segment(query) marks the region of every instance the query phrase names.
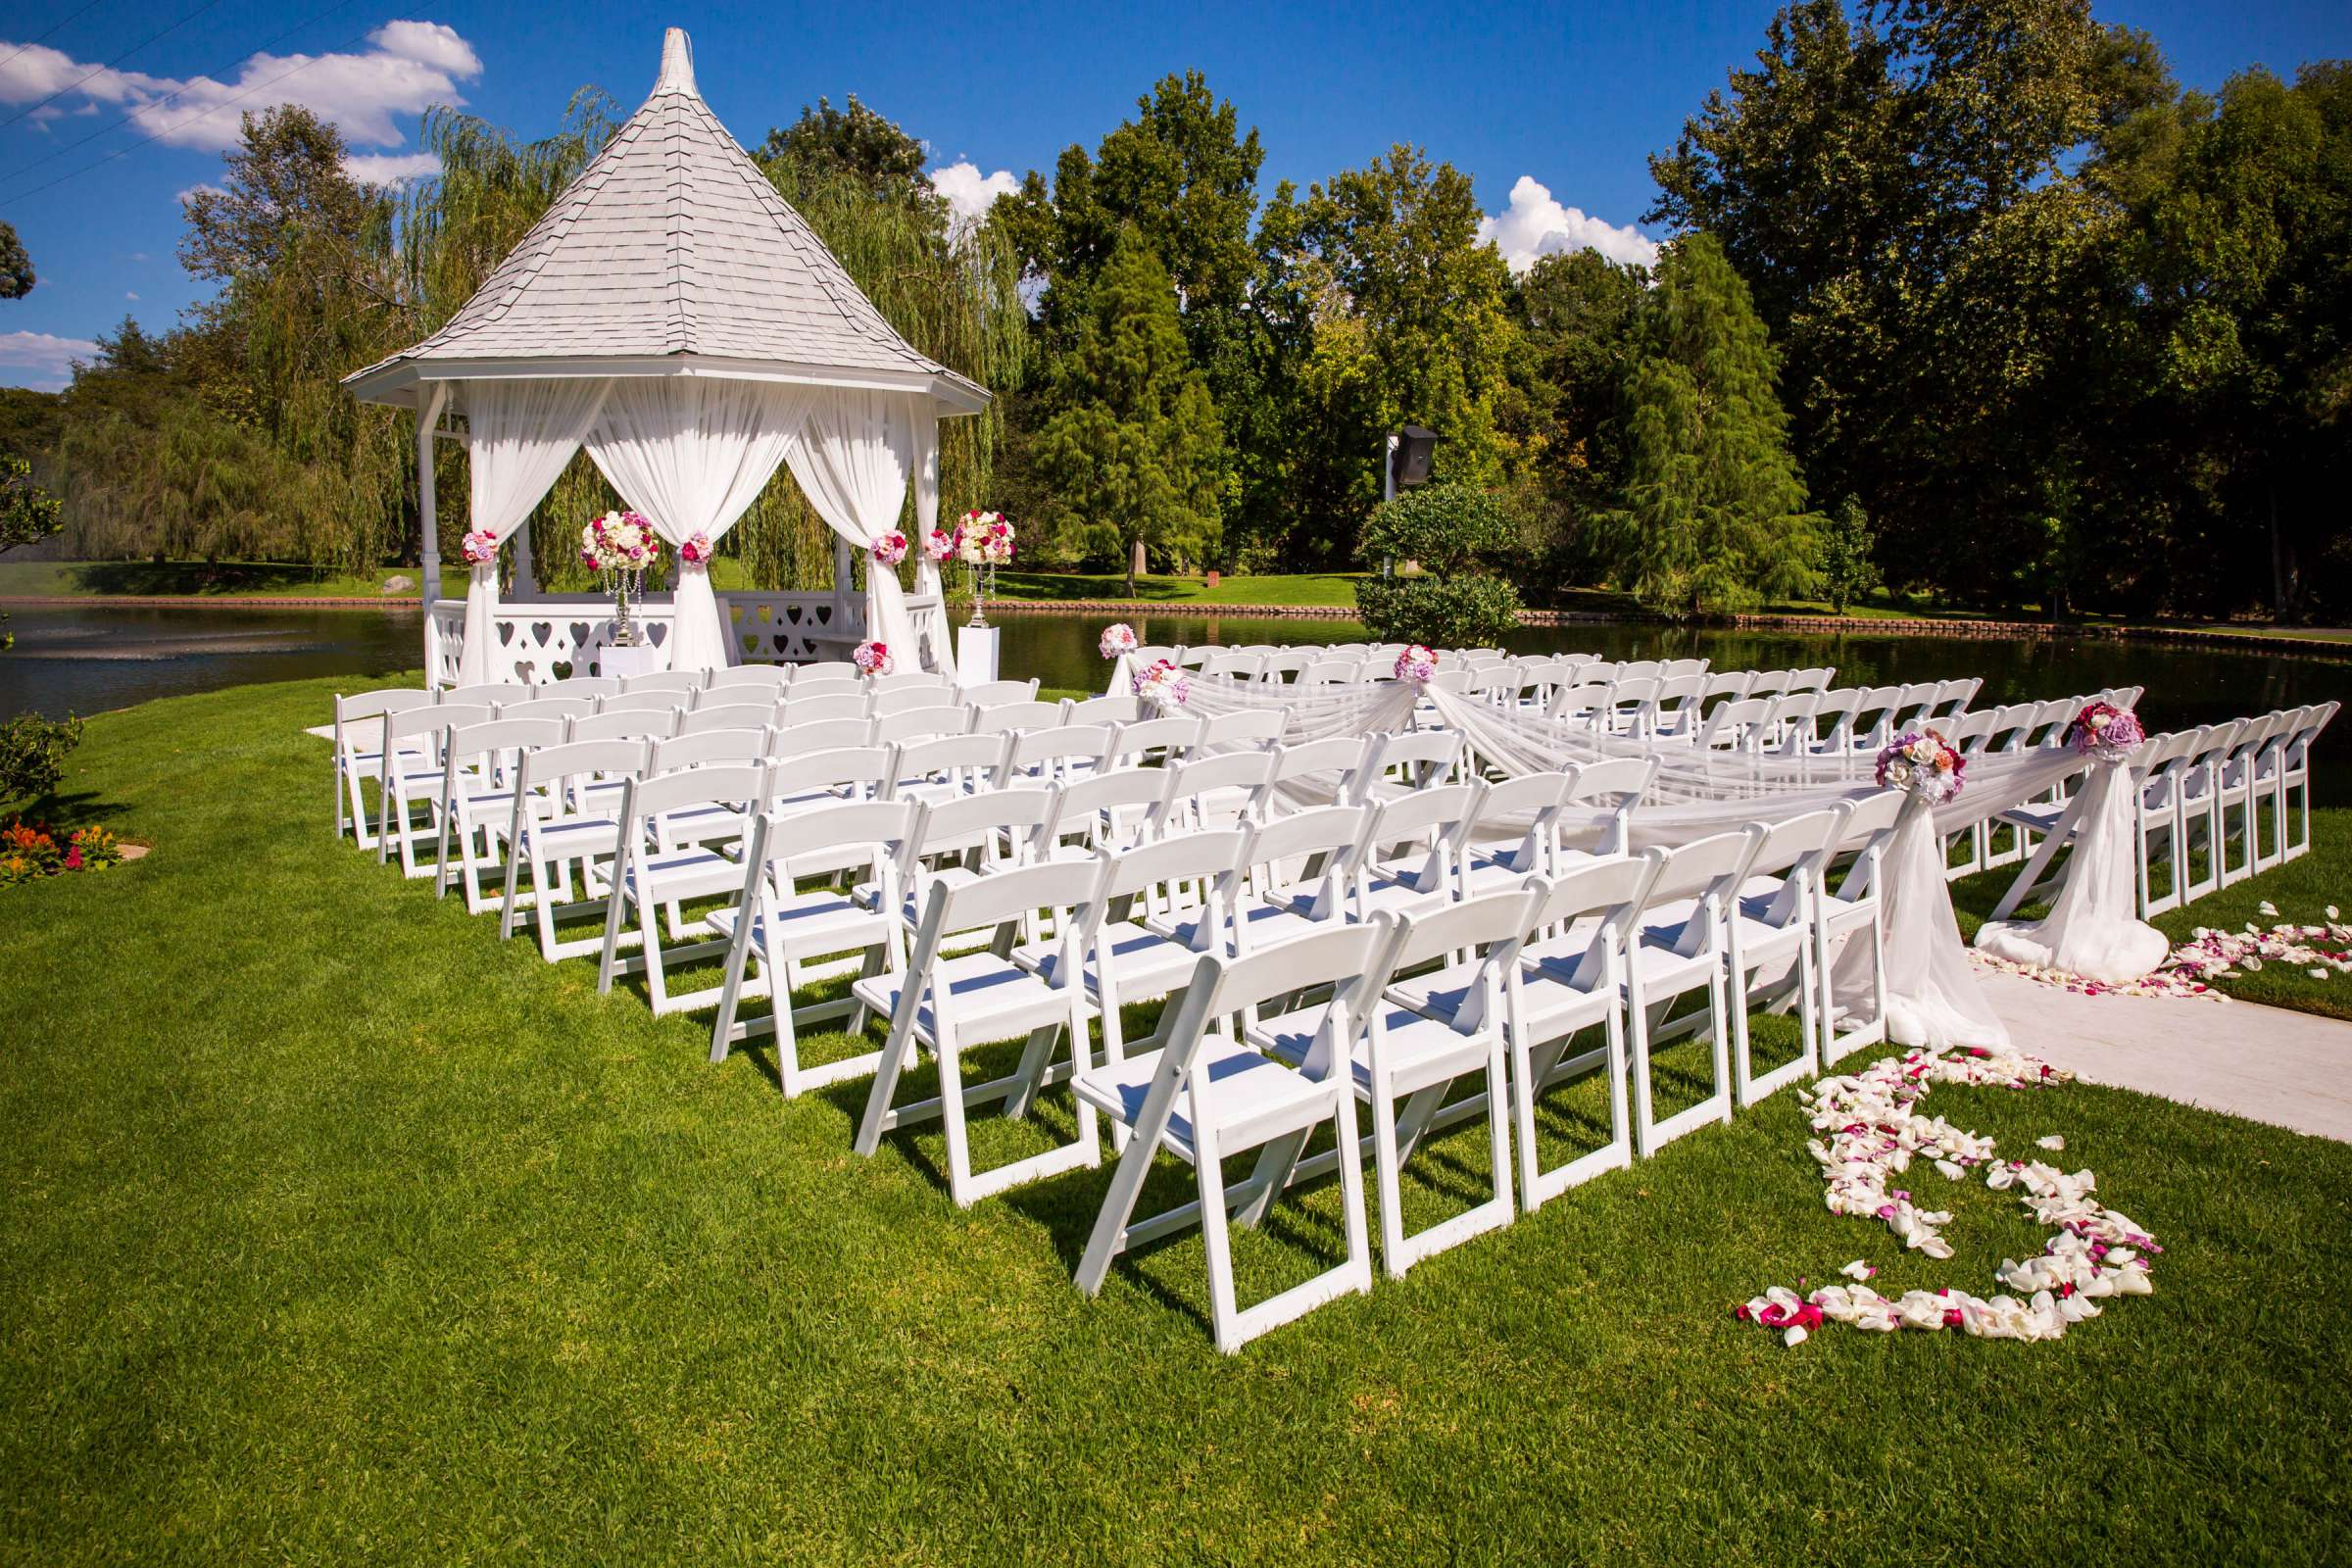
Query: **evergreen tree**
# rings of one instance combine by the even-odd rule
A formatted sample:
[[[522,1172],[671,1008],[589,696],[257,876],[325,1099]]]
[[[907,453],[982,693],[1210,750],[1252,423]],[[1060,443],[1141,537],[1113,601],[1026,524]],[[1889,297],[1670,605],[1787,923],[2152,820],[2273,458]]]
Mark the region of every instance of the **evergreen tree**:
[[[36,281],[33,266],[13,225],[0,220],[0,299],[21,298],[31,290]]]
[[[1054,366],[1053,413],[1039,435],[1037,463],[1056,490],[1054,522],[1078,534],[1092,554],[1117,553],[1126,564],[1131,596],[1139,559],[1148,550],[1161,553],[1163,566],[1196,561],[1216,544],[1221,522],[1220,488],[1226,464],[1221,429],[1203,378],[1190,359],[1171,279],[1149,242],[1132,229],[1123,234],[1091,292],[1090,310],[1076,324],[1076,342]]]
[[[1620,581],[1647,607],[1683,614],[1722,613],[1752,607],[1766,595],[1800,592],[1813,582],[1818,518],[1804,512],[1806,489],[1787,442],[1787,418],[1775,391],[1778,360],[1746,287],[1712,237],[1700,232],[1678,240],[1661,259],[1656,286],[1643,308],[1638,356],[1628,379],[1626,504],[1612,515]]]
[[[1820,593],[1836,612],[1843,613],[1857,598],[1864,597],[1880,585],[1880,574],[1873,557],[1874,533],[1858,498],[1849,494],[1830,516],[1822,531],[1818,567]]]

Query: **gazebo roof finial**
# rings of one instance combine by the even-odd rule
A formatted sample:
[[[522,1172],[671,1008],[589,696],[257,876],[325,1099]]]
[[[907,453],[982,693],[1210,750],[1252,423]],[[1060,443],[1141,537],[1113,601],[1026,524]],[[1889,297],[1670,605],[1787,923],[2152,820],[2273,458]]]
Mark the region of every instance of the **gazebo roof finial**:
[[[660,74],[654,89],[655,94],[673,91],[699,97],[694,73],[691,41],[683,27],[666,27]]]

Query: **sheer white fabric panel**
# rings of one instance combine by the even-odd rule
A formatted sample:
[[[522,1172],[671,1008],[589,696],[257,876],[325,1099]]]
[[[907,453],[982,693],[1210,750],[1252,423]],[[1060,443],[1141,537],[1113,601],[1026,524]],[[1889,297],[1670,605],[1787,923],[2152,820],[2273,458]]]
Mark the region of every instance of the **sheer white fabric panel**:
[[[1621,756],[1658,760],[1655,782],[1632,820],[1632,847],[1676,846],[1753,821],[1773,822],[1878,793],[1871,755],[1805,757],[1719,753],[1609,734],[1471,697],[1394,682],[1300,688],[1194,676],[1186,710],[1205,715],[1277,707],[1290,710],[1284,740],[1293,745],[1334,734],[1365,734],[1412,727],[1423,703],[1432,725],[1460,732],[1478,764],[1506,777],[1559,771]],[[2063,746],[2029,752],[1984,756],[1972,762],[1963,794],[1939,808],[1908,803],[1885,858],[1880,897],[1885,914],[1889,1033],[1899,1044],[1930,1047],[1999,1046],[2008,1038],[1967,959],[1943,872],[1942,836],[2041,795],[2091,764]],[[2165,956],[2129,928],[2162,938],[2132,919],[2129,857],[2133,853],[2127,784],[2115,792],[2122,808],[2084,809],[2055,921],[2071,934],[2070,955],[2150,968]],[[1841,956],[1832,981],[1839,1005],[1869,995],[1868,949],[1855,943]],[[1499,819],[1480,824],[1481,839],[1511,843],[1533,824]],[[1313,806],[1311,779],[1285,786],[1286,807]],[[2075,894],[2076,879],[2104,892]]]
[[[915,592],[918,597],[927,596],[940,601],[920,613],[924,624],[919,629],[929,637],[937,667],[953,668],[955,658],[940,566],[923,548],[925,538],[938,526],[940,500],[938,421],[934,416],[918,413],[913,416],[916,447],[915,477],[915,531],[909,551],[916,564]]]
[[[739,518],[773,475],[805,416],[811,396],[808,389],[772,383],[691,376],[615,377],[604,411],[586,439],[591,459],[632,509],[645,514],[672,548],[699,531],[715,543]],[[734,662],[734,648],[704,568],[681,562],[667,661],[672,668],[717,668]]]
[[[2075,803],[2076,839],[2062,888],[2046,918],[2035,923],[1990,922],[1981,928],[1975,945],[1998,957],[2067,972],[2106,984],[2124,984],[2149,973],[2171,954],[2170,938],[2136,917],[2132,794],[2137,785],[2127,763],[2119,760],[2095,764]]]
[[[815,398],[785,455],[794,475],[815,510],[833,528],[863,552],[881,535],[896,528],[915,465],[917,414],[910,394],[830,388]],[[888,643],[895,653],[910,652],[918,646],[897,571],[870,567],[867,571],[867,636]]]
[[[577,450],[604,403],[609,383],[602,379],[517,379],[462,381],[457,388],[467,421],[466,436],[469,472],[469,529],[493,532],[503,544],[524,522]],[[465,637],[461,653],[459,683],[471,685],[508,677],[495,669],[500,597],[495,561],[470,565]]]

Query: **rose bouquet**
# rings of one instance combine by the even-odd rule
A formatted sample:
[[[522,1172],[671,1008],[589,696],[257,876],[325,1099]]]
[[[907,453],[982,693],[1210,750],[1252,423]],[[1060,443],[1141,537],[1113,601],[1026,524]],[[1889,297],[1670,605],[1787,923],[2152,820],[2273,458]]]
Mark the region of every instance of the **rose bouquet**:
[[[1875,777],[1882,788],[1903,790],[1920,796],[1932,805],[1944,804],[1959,795],[1964,783],[1965,760],[1937,730],[1926,727],[1899,735],[1878,755]]]
[[[1104,660],[1114,660],[1123,655],[1133,653],[1139,645],[1136,634],[1128,624],[1120,621],[1105,628],[1100,637],[1099,650]]]
[[[2065,733],[2066,743],[2078,752],[2104,761],[2119,761],[2146,740],[2144,729],[2133,711],[2101,700],[2089,703],[2071,720]]]
[[[633,510],[607,514],[591,520],[582,530],[581,560],[608,578],[615,597],[615,625],[613,647],[632,647],[636,641],[630,618],[631,600],[641,594],[643,574],[658,562],[662,544],[651,521]]]
[[[870,558],[876,565],[893,569],[906,560],[908,553],[908,541],[903,533],[892,531],[879,536],[870,547]]]
[[[1427,647],[1419,645],[1409,645],[1398,655],[1394,667],[1395,679],[1417,685],[1425,685],[1434,677],[1437,655]]]
[[[1190,681],[1185,672],[1170,661],[1161,660],[1135,673],[1131,682],[1134,694],[1141,701],[1163,710],[1182,709],[1190,698]]]
[[[486,529],[468,531],[462,539],[462,552],[465,560],[470,564],[484,564],[496,562],[501,542],[496,534]]]
[[[853,654],[853,662],[861,672],[869,676],[885,676],[893,672],[895,662],[887,644],[879,640],[868,640],[858,645]]]
[[[1011,525],[999,513],[975,510],[966,513],[955,533],[956,556],[963,563],[973,590],[974,608],[970,625],[985,626],[984,603],[998,566],[1009,564],[1013,558],[1015,533]]]
[[[934,528],[927,533],[923,542],[923,550],[933,564],[943,564],[956,557],[957,550],[956,536],[951,532]]]
[[[679,547],[680,560],[687,564],[706,567],[715,552],[713,545],[707,533],[698,531],[687,538]]]

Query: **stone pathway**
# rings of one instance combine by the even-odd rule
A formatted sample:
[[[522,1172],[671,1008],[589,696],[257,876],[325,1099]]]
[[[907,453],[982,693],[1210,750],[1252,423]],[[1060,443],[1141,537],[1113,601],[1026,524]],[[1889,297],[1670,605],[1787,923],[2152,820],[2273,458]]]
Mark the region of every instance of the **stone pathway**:
[[[2249,1003],[2082,995],[2009,975],[1980,972],[1980,980],[2019,1049],[2097,1081],[2335,1140],[2352,1142],[2352,1023]]]

